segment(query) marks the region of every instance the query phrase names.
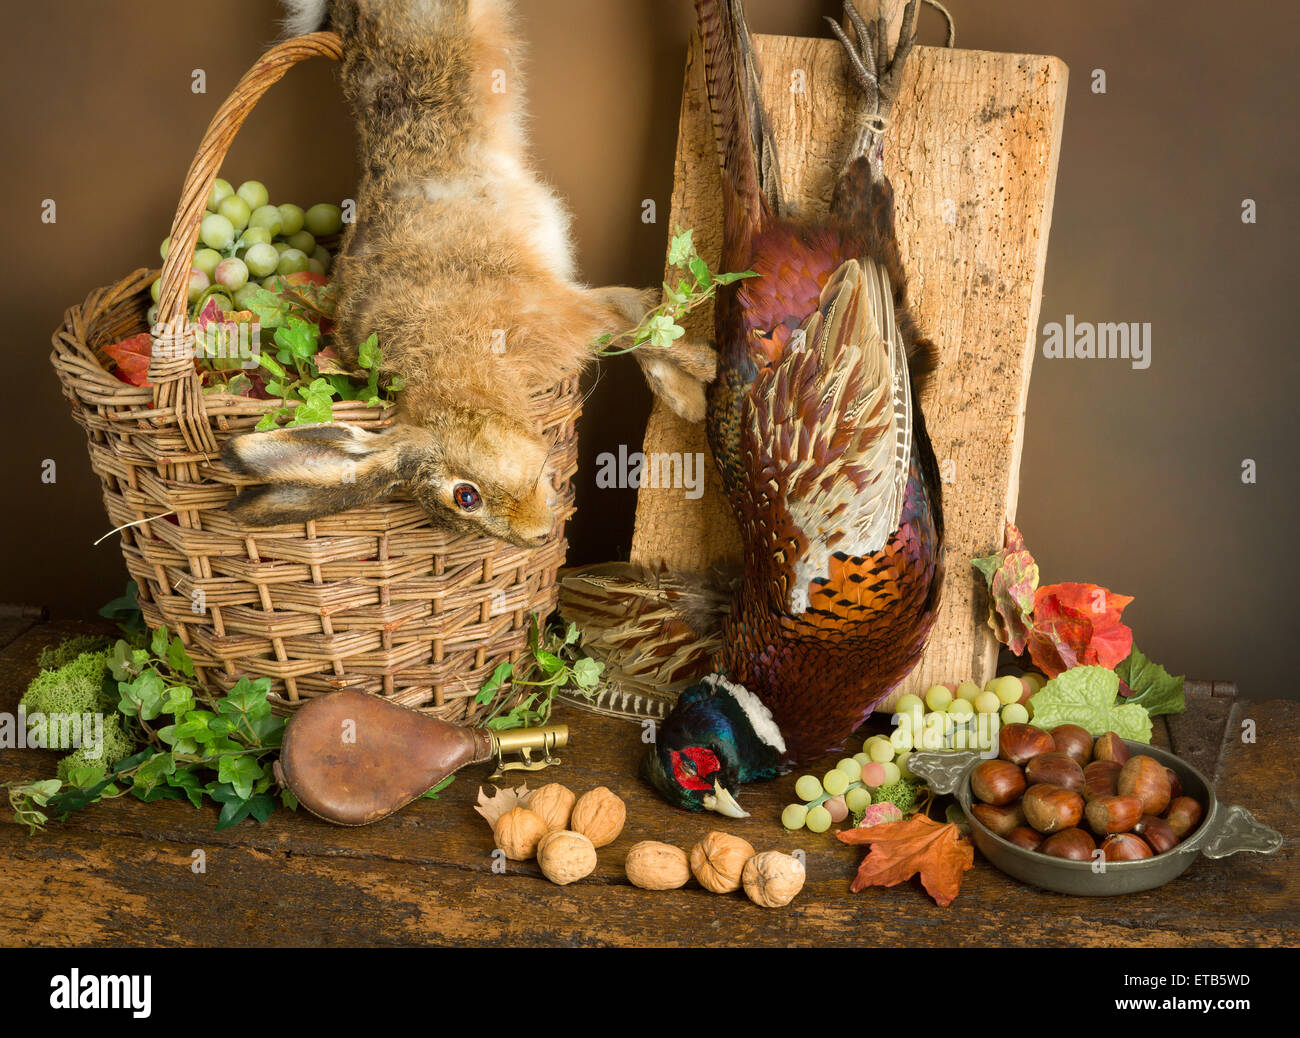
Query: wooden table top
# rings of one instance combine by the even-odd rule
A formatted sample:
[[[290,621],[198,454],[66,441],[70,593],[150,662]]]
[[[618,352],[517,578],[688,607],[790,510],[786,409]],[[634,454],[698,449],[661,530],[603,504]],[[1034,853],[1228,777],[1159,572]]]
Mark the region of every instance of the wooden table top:
[[[480,945],[497,946],[845,946],[850,940],[882,946],[1296,946],[1300,927],[1295,746],[1300,745],[1300,704],[1282,700],[1247,700],[1191,682],[1187,713],[1157,725],[1157,739],[1211,777],[1222,801],[1245,806],[1286,837],[1282,849],[1270,857],[1246,853],[1216,861],[1201,857],[1179,879],[1159,890],[1113,899],[1071,898],[1020,885],[977,855],[954,904],[938,908],[915,880],[890,888],[848,892],[862,852],[825,834],[784,833],[778,813],[792,797],[793,776],[745,789],[741,800],[753,817],[733,820],[672,810],[634,775],[641,747],[637,726],[562,706],[554,717],[573,733],[562,763],[533,782],[560,781],[578,793],[604,784],[626,799],[629,818],[622,837],[600,851],[597,871],[582,883],[556,888],[542,877],[535,863],[510,863],[505,874],[493,873],[491,830],[471,809],[489,766],[465,768],[438,801],[419,801],[380,823],[360,829],[336,828],[305,813],[278,812],[267,822],[215,832],[216,811],[168,800],[145,804],[130,797],[95,806],[30,837],[5,811],[0,830],[0,946],[326,946]],[[745,837],[759,850],[804,851],[809,881],[787,909],[759,909],[741,894],[715,895],[691,883],[680,891],[652,892],[631,887],[622,872],[626,850],[641,839],[658,839],[686,848],[714,828]],[[41,647],[92,627],[0,619],[0,711],[14,711]],[[0,751],[0,782],[51,777],[58,754],[47,751]],[[1257,742],[1242,742],[1243,721],[1254,721]],[[194,872],[195,850],[205,854],[206,872]]]

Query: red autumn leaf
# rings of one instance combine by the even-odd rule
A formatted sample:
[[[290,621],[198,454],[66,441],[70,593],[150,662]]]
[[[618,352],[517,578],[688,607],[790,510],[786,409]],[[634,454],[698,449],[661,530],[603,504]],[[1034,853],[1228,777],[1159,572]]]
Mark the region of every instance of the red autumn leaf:
[[[892,886],[919,874],[923,886],[939,905],[946,906],[958,895],[963,873],[973,867],[974,849],[955,824],[936,822],[921,813],[905,821],[883,823],[867,828],[855,828],[837,833],[837,837],[844,843],[871,845],[850,888],[855,893],[870,885]]]
[[[972,563],[985,577],[988,587],[990,602],[988,622],[1000,641],[1009,646],[1018,656],[1026,650],[1029,633],[1029,616],[1034,606],[1034,594],[1039,578],[1039,567],[1025,546],[1022,534],[1012,523],[1006,523],[1005,548],[994,555],[976,559]]]
[[[120,380],[134,386],[150,386],[147,376],[153,348],[153,339],[149,333],[140,333],[115,344],[104,347],[104,351],[114,363],[114,374]]]
[[[1117,594],[1093,584],[1064,583],[1037,588],[1034,598],[1033,618],[1029,634],[1029,650],[1034,663],[1050,678],[1076,666],[1097,665],[1113,669],[1130,655],[1133,639],[1132,631],[1119,620],[1124,608],[1133,601],[1131,596]]]

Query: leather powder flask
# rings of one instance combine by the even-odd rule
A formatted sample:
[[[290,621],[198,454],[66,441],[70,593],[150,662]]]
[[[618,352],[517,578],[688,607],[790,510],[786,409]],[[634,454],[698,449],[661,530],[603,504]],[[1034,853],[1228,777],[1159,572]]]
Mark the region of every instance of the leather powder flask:
[[[461,727],[394,704],[375,696],[347,690],[310,700],[297,710],[287,725],[279,761],[275,765],[276,777],[308,811],[330,822],[352,826],[366,825],[395,813],[465,765],[493,758],[495,744],[490,732]]]

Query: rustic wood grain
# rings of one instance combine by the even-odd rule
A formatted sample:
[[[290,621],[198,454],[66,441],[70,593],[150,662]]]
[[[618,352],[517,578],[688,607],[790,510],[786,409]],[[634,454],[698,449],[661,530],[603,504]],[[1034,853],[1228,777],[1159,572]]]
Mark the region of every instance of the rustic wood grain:
[[[922,402],[944,477],[948,572],[943,605],[926,656],[897,694],[968,676],[982,683],[993,675],[997,647],[985,622],[987,603],[967,561],[1001,547],[1004,523],[1015,515],[1027,393],[1033,355],[1065,102],[1067,69],[1058,58],[917,47],[906,70],[885,149],[886,170],[895,187],[902,248],[920,324],[941,348],[941,369]],[[826,211],[855,100],[844,78],[842,50],[835,41],[758,36],[755,43],[765,71],[764,98],[775,128],[786,197],[810,215]],[[632,560],[692,570],[740,555],[738,537],[712,464],[704,496],[690,501],[680,489],[643,487],[639,492]],[[697,43],[690,52],[681,114],[671,225],[693,228],[701,255],[716,265],[720,251],[719,182]],[[708,453],[703,434],[657,404],[648,423],[645,453]],[[712,314],[703,308],[689,316],[688,335],[711,340]]]
[[[826,834],[784,833],[777,817],[792,793],[792,777],[746,788],[742,798],[754,817],[735,821],[669,809],[635,774],[642,746],[637,726],[561,706],[555,719],[573,729],[563,764],[533,782],[560,781],[579,792],[604,784],[627,800],[629,823],[619,839],[600,851],[596,874],[579,884],[559,889],[541,878],[535,863],[510,863],[505,874],[493,873],[491,832],[471,807],[487,766],[466,769],[437,802],[421,801],[370,828],[333,827],[303,813],[276,813],[268,823],[215,832],[216,811],[169,800],[146,804],[128,798],[95,806],[32,837],[7,819],[0,826],[0,945],[281,946],[399,945],[840,946],[867,936],[877,946],[1123,945],[1178,946],[1296,945],[1298,935],[1296,796],[1290,747],[1300,735],[1300,708],[1284,701],[1242,701],[1222,747],[1220,795],[1228,803],[1241,803],[1288,836],[1282,851],[1267,858],[1245,854],[1215,862],[1202,858],[1182,877],[1160,891],[1107,900],[1068,898],[1016,884],[979,857],[953,906],[939,909],[915,882],[853,894],[847,890],[861,854]],[[631,888],[622,872],[626,852],[636,841],[653,838],[687,847],[715,827],[746,837],[759,849],[803,850],[810,877],[803,893],[787,910],[760,910],[742,896],[712,895],[692,883],[682,890],[656,893]],[[49,623],[0,652],[0,710],[13,711],[41,647],[96,625]],[[51,774],[57,753],[6,750],[0,757],[0,783]],[[1194,697],[1180,723],[1190,725],[1203,715],[1222,733],[1223,719],[1207,712],[1208,697]],[[1240,743],[1240,719],[1255,719],[1260,741]],[[196,849],[206,856],[206,872],[193,872]],[[833,757],[808,770],[825,771]]]

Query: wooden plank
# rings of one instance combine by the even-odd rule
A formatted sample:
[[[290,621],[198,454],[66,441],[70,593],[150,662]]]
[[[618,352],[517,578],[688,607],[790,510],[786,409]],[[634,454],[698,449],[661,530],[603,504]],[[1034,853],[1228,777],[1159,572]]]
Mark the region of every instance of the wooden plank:
[[[994,673],[997,646],[985,622],[987,603],[967,561],[1001,547],[1004,522],[1015,515],[1028,383],[1033,354],[1065,103],[1067,68],[1058,58],[918,47],[908,65],[885,148],[886,169],[896,189],[899,234],[920,325],[941,348],[941,368],[923,404],[944,477],[948,572],[943,606],[925,658],[898,693],[969,676],[982,683]],[[774,125],[787,197],[806,213],[825,212],[855,99],[843,76],[843,53],[835,41],[759,36],[755,45],[765,70],[764,97]],[[679,489],[640,489],[632,561],[691,570],[740,555],[738,537],[711,463],[705,494],[692,501]],[[702,255],[716,265],[720,251],[719,183],[697,41],[688,56],[670,224],[693,228]],[[656,405],[643,444],[647,453],[708,453],[703,433]],[[702,309],[689,316],[688,335],[711,340],[713,316]]]
[[[642,745],[637,726],[560,706],[556,718],[574,733],[564,764],[533,781],[561,781],[579,792],[605,784],[626,798],[629,821],[623,836],[601,852],[597,873],[579,885],[557,889],[541,878],[535,863],[511,864],[504,876],[493,873],[491,833],[471,807],[487,766],[466,769],[438,802],[422,801],[373,826],[355,829],[333,827],[303,813],[278,813],[267,823],[214,832],[215,811],[175,802],[141,803],[130,798],[96,806],[33,836],[6,820],[0,827],[0,944],[262,945],[391,945],[395,944],[803,946],[862,939],[901,945],[1284,945],[1297,943],[1294,881],[1280,870],[1293,872],[1295,799],[1285,762],[1300,727],[1300,709],[1290,702],[1250,704],[1264,738],[1252,749],[1225,749],[1225,794],[1290,834],[1285,858],[1202,860],[1165,890],[1126,898],[1121,911],[1099,911],[1104,904],[1044,893],[1012,882],[979,857],[954,906],[940,910],[913,881],[889,890],[847,891],[861,853],[825,835],[783,833],[777,818],[793,787],[790,777],[746,788],[742,798],[754,817],[736,821],[672,810],[635,776]],[[798,900],[786,911],[761,911],[739,895],[717,897],[695,886],[656,894],[631,888],[623,874],[625,852],[640,839],[661,839],[686,847],[715,827],[746,837],[759,849],[803,850],[810,878]],[[8,653],[0,673],[0,709],[10,710],[31,675],[39,646],[67,636],[69,625],[45,625]],[[0,782],[48,775],[58,754],[29,752],[0,754]],[[1208,697],[1193,697],[1182,723],[1215,722]],[[191,872],[196,848],[207,854],[207,873]],[[688,912],[693,921],[688,933],[679,922]],[[827,770],[831,757],[808,770]]]

